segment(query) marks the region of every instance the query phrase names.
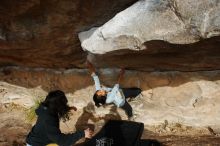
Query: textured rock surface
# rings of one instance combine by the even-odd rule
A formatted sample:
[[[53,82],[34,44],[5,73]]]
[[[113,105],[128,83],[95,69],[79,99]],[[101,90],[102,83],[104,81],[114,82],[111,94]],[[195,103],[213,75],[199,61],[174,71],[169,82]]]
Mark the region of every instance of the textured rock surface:
[[[151,125],[164,123],[166,121],[171,124],[174,123],[179,123],[183,125],[198,126],[211,126],[215,128],[220,128],[220,110],[220,77],[219,71],[199,72],[195,73],[167,72],[162,73],[156,72],[151,73],[141,72],[133,72],[127,71],[124,79],[121,85],[123,87],[131,87],[136,86],[143,89],[143,96],[135,100],[130,102],[134,110],[136,117],[135,121],[143,122],[147,125]],[[91,98],[94,92],[94,87],[90,76],[84,71],[78,72],[69,70],[65,72],[55,72],[51,70],[48,72],[36,71],[25,71],[16,70],[11,70],[11,73],[5,76],[1,76],[1,80],[28,87],[28,88],[33,87],[33,89],[27,89],[6,84],[1,82],[0,87],[1,91],[0,96],[1,105],[10,102],[24,106],[24,103],[36,98],[40,95],[45,95],[45,90],[60,89],[65,90],[71,104],[77,106],[80,111],[85,108],[93,109],[89,103],[93,102]],[[126,115],[120,108],[116,109],[111,106],[107,106],[106,108],[95,108],[93,114],[97,117],[104,117],[107,115],[114,118],[126,119]],[[100,70],[99,73],[103,84],[111,87],[116,81],[118,70]],[[39,78],[30,84],[30,83],[35,77]],[[46,76],[48,80],[47,82],[44,81]],[[35,88],[41,84],[41,88]],[[8,96],[10,95],[16,95],[16,98],[12,98],[15,96]],[[10,80],[12,78],[15,80]]]
[[[91,28],[93,26],[99,26],[110,19],[118,12],[126,8],[137,0],[94,0],[90,1],[82,0],[32,0],[27,1],[23,0],[1,0],[0,3],[0,66],[7,66],[11,65],[53,68],[65,68],[82,67],[82,64],[86,58],[85,54],[82,50],[77,36],[78,32]]]
[[[212,1],[206,0],[196,1],[198,0],[188,0],[184,1],[176,0],[141,0],[130,7],[119,13],[113,18],[102,26],[83,32],[79,33],[79,37],[81,41],[82,48],[91,52],[92,53],[88,57],[97,67],[121,67],[125,67],[136,70],[157,71],[175,70],[182,71],[214,70],[219,69],[220,55],[219,48],[220,44],[220,40],[219,36],[220,32],[220,1],[216,0]]]
[[[95,29],[94,28],[86,32],[79,33],[79,37],[82,43],[82,46],[84,49],[97,54],[103,54],[107,52],[123,49],[140,50],[148,48],[144,44],[144,43],[151,40],[161,40],[176,44],[187,44],[196,42],[202,39],[204,39],[219,35],[220,33],[220,1],[216,0],[212,1],[206,0],[200,0],[199,2],[196,0],[188,0],[184,1],[178,0],[141,0],[125,10],[119,13],[113,18],[102,26]]]
[[[145,129],[142,136],[142,140],[149,141],[154,139],[160,142],[164,145],[170,146],[183,145],[197,146],[200,145],[218,145],[220,141],[219,137],[215,135],[210,134],[207,128],[203,127],[198,128],[190,126],[182,125],[179,123],[173,124],[165,122],[157,126],[153,125],[154,126],[146,126],[145,124]],[[0,128],[1,131],[0,138],[1,139],[0,144],[2,146],[10,146],[14,145],[18,146],[22,145],[22,146],[26,144],[25,140],[27,134],[30,130],[32,126],[27,122],[25,118],[26,116],[23,108],[16,105],[12,104],[5,106],[0,106],[0,115],[1,119]],[[104,120],[97,120],[94,124],[93,121],[95,116],[91,113],[85,112],[80,107],[76,113],[75,111],[71,117],[71,120],[65,123],[61,122],[60,124],[62,132],[72,132],[76,130],[76,129],[80,129],[85,127],[89,125],[94,125],[95,129],[95,133],[99,131],[102,127],[105,122]],[[83,144],[76,144],[76,146],[83,146]],[[213,132],[218,133],[215,128]],[[110,118],[110,113],[106,117]],[[83,139],[78,142],[80,143],[83,142]]]
[[[101,67],[124,66],[132,69],[152,71],[159,70],[180,70],[184,71],[201,70],[212,70],[219,69],[220,56],[219,47],[220,46],[219,37],[206,39],[219,33],[219,0],[210,1],[206,0],[197,1],[193,0],[182,1],[178,0],[159,0],[141,1],[130,8],[127,8],[138,0],[95,0],[91,1],[79,0],[46,0],[42,1],[38,0],[25,1],[9,0],[0,0],[0,66],[21,66],[51,68],[83,68],[87,53],[82,50],[78,37],[78,33],[97,26],[105,25],[96,30],[104,29],[103,35],[113,44],[114,49],[132,49],[147,48],[146,50],[140,51],[130,51],[124,50],[108,53],[103,56],[96,55],[92,57],[96,66]],[[103,40],[103,36],[98,36],[92,33],[87,36],[94,35],[98,40],[89,43],[86,47],[100,44]],[[203,40],[195,44],[181,45],[170,44],[164,41],[175,42],[184,43],[194,42],[203,39]],[[134,9],[140,5],[140,11],[130,12],[130,9]],[[120,13],[116,17],[110,20],[116,13]],[[112,49],[104,45],[105,50]],[[99,46],[94,49],[100,49],[103,47]],[[140,22],[147,22],[147,26]],[[162,41],[156,41],[153,39],[161,39]],[[130,34],[137,35],[131,38]],[[126,16],[121,20],[122,14]],[[110,21],[104,25],[109,19]]]
[[[181,142],[173,145],[180,145],[186,141],[195,145],[210,144],[210,140],[216,139],[213,144],[219,143],[218,137],[213,137],[220,133],[220,110],[220,71],[219,0],[202,0],[198,1],[194,0],[141,0],[136,4],[120,13],[114,18],[110,20],[117,13],[132,5],[136,0],[94,0],[90,1],[82,0],[8,0],[0,0],[0,115],[1,119],[0,126],[0,145],[19,145],[13,142],[15,140],[23,143],[27,132],[31,127],[24,122],[23,108],[18,110],[17,105],[27,108],[34,104],[34,100],[45,96],[47,91],[55,89],[60,89],[66,92],[71,105],[76,105],[78,109],[69,125],[75,125],[75,129],[71,126],[71,131],[76,129],[83,128],[89,124],[95,124],[99,130],[107,119],[126,119],[125,113],[120,109],[109,106],[105,108],[94,108],[91,98],[94,92],[93,82],[85,69],[68,69],[72,68],[84,68],[84,63],[87,57],[92,60],[97,68],[125,67],[134,71],[127,71],[121,86],[126,87],[137,86],[143,88],[143,96],[131,102],[137,120],[151,126],[153,132],[173,135],[183,130],[187,136],[191,130],[193,135],[207,134],[207,126],[213,127],[215,134],[204,141],[204,137],[198,138],[167,137],[156,136],[157,138],[170,144],[170,139]],[[85,48],[97,46],[91,52],[98,53],[104,47],[105,51],[112,50],[104,55],[87,53],[82,50],[77,33],[94,28],[98,29],[83,33],[84,37],[89,39],[82,42],[90,41]],[[115,83],[118,70],[99,70],[102,83],[107,86],[111,86]],[[203,126],[201,131],[193,131],[191,126]],[[70,130],[67,125],[61,123],[61,128]],[[137,6],[140,11],[128,12],[131,8],[135,10]],[[144,137],[148,138],[151,133],[147,132]],[[122,14],[127,17],[120,20]],[[4,67],[6,66],[21,66],[19,67]],[[199,138],[202,144],[196,142]],[[174,72],[178,70],[187,72]],[[169,72],[156,72],[158,71],[171,71]],[[100,29],[104,30],[100,35]],[[142,71],[154,71],[152,72],[140,72]],[[145,20],[149,20],[145,25]]]

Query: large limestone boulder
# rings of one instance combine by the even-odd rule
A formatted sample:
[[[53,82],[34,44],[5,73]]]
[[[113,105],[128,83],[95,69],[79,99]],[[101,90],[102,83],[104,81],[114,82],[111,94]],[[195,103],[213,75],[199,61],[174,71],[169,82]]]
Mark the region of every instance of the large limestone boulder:
[[[220,55],[219,49],[220,41],[219,37],[220,19],[220,2],[217,0],[212,1],[206,0],[188,0],[184,1],[178,0],[141,0],[118,14],[102,26],[93,28],[87,31],[79,33],[79,38],[83,49],[90,53],[87,58],[93,62],[97,67],[124,67],[135,70],[156,71],[165,71],[169,70],[186,71],[213,70],[219,69]]]
[[[199,2],[196,0],[188,0],[184,1],[178,0],[140,0],[130,7],[119,13],[101,27],[93,28],[87,31],[79,33],[79,38],[83,49],[96,54],[102,54],[113,51],[123,49],[140,50],[149,48],[143,43],[153,40],[161,40],[172,43],[177,44],[187,44],[196,42],[202,39],[206,39],[220,34],[220,1],[216,0],[212,1],[208,0],[200,0]]]

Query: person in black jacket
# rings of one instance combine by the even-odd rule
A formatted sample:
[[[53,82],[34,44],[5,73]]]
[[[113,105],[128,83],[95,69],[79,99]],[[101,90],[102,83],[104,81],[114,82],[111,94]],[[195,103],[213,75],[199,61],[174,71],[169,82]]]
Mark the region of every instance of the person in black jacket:
[[[26,139],[27,146],[44,146],[49,144],[54,143],[60,146],[70,146],[77,142],[80,139],[84,137],[87,138],[91,138],[93,133],[93,131],[88,128],[86,130],[82,131],[78,131],[74,133],[66,134],[61,133],[60,129],[59,128],[59,121],[62,119],[65,123],[65,121],[69,120],[70,109],[71,110],[72,109],[76,110],[76,108],[74,107],[69,107],[67,103],[68,102],[66,97],[63,91],[57,90],[55,91],[51,91],[46,97],[46,98],[39,106],[35,111],[38,117],[36,123],[31,130]]]

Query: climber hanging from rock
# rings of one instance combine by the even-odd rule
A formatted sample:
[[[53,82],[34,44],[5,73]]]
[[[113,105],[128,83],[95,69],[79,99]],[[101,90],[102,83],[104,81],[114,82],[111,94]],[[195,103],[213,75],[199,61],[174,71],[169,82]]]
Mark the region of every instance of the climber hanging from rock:
[[[87,59],[87,65],[93,79],[95,83],[95,86],[96,92],[94,93],[93,100],[94,101],[96,106],[99,107],[99,106],[113,103],[118,107],[122,108],[124,110],[127,115],[129,120],[134,120],[132,108],[130,104],[128,103],[126,99],[129,98],[134,98],[138,96],[141,92],[142,91],[141,89],[136,87],[130,88],[120,88],[119,85],[125,71],[124,69],[121,69],[117,82],[114,86],[113,88],[102,87],[100,83],[99,77],[97,75],[94,67],[91,62],[90,63]]]

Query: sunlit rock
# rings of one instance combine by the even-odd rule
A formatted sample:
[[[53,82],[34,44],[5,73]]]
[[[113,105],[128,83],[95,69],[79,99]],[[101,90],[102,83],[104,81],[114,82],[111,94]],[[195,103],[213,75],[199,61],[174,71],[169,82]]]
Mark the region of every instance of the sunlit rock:
[[[154,72],[150,73],[142,72],[126,71],[125,75],[120,85],[122,87],[138,87],[143,90],[142,94],[135,99],[129,102],[133,108],[136,122],[142,122],[146,125],[157,125],[167,121],[170,123],[178,123],[184,125],[203,127],[205,126],[220,127],[220,77],[219,71],[197,72]],[[122,109],[118,108],[113,105],[98,108],[94,105],[92,97],[95,91],[94,84],[90,75],[86,73],[86,70],[79,72],[68,70],[62,73],[50,71],[50,75],[48,75],[47,71],[26,71],[26,77],[17,76],[22,73],[17,70],[11,72],[11,74],[1,79],[12,83],[11,84],[3,82],[0,85],[0,101],[1,105],[6,105],[12,103],[27,108],[29,108],[33,106],[36,99],[40,97],[44,99],[48,91],[59,89],[64,90],[69,101],[69,105],[74,105],[78,109],[73,118],[76,122],[80,115],[86,114],[99,119],[95,122],[105,122],[102,120],[113,119],[118,119],[127,120],[127,117]],[[114,70],[107,69],[103,70],[97,70],[99,74],[101,83],[108,87],[112,87],[116,82],[119,70],[115,69]],[[30,82],[38,75],[38,81],[32,83],[33,88],[28,87]],[[43,82],[46,76],[49,79],[48,82]],[[6,80],[12,78],[17,78],[21,80]],[[41,88],[36,88],[38,84],[42,84]],[[52,84],[48,84],[49,81],[54,83]],[[90,117],[87,117],[89,122]],[[60,86],[54,86],[54,84],[58,85]],[[19,84],[24,87],[18,86]]]
[[[189,0],[185,1],[177,0],[141,0],[136,3],[130,7],[119,13],[114,17],[103,25],[103,26],[79,33],[79,39],[80,39],[82,48],[96,54],[102,54],[113,51],[122,49],[141,50],[149,48],[143,43],[153,40],[162,40],[170,43],[179,44],[187,44],[196,42],[202,39],[210,38],[211,37],[220,35],[220,2],[216,0],[212,1],[206,0],[200,0],[199,2],[196,0]]]

